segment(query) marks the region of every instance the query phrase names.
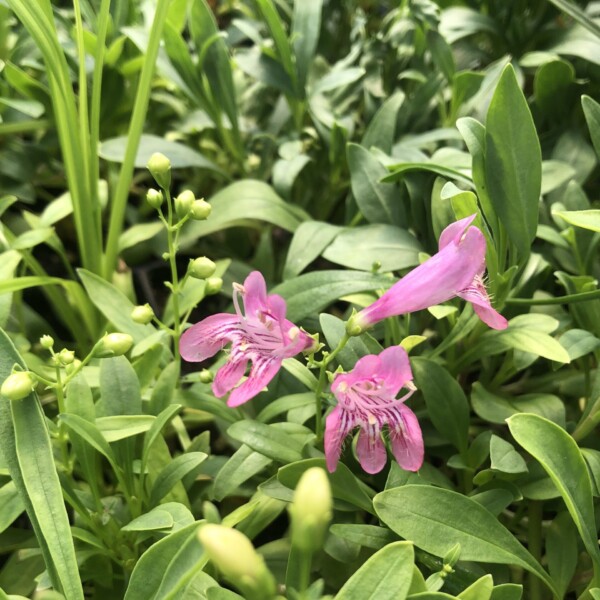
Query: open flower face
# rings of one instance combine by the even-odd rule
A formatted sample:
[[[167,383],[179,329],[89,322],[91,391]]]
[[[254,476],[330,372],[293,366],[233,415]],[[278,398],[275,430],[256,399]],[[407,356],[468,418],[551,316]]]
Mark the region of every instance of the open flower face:
[[[231,347],[227,363],[217,371],[213,385],[213,392],[219,398],[231,391],[227,404],[231,407],[239,406],[259,393],[273,378],[280,368],[283,360],[311,347],[314,340],[285,318],[286,303],[279,295],[267,295],[266,286],[263,276],[256,270],[248,275],[243,285],[234,284],[234,297],[235,314],[221,313],[210,316],[189,328],[182,336],[180,343],[180,355],[187,361],[199,362],[211,357],[231,342]],[[239,385],[250,362],[250,371],[247,378]],[[243,302],[244,313],[240,305],[240,298]]]
[[[470,225],[477,215],[472,215],[447,226],[440,236],[438,253],[411,271],[401,279],[375,302],[352,317],[349,323],[349,332],[353,335],[358,334],[375,323],[389,317],[418,311],[446,301],[457,296],[471,302],[477,315],[489,326],[496,329],[504,329],[508,325],[506,319],[493,309],[483,281],[485,266],[486,243],[483,233],[476,227]]]
[[[327,417],[324,443],[328,470],[332,472],[336,469],[344,439],[356,428],[360,428],[356,452],[362,468],[368,473],[376,473],[382,470],[387,460],[386,448],[382,438],[382,430],[387,426],[393,454],[400,466],[405,470],[416,471],[422,466],[424,451],[421,430],[415,415],[404,403],[416,389],[412,382],[413,377],[406,351],[400,345],[384,349],[379,355],[368,355],[359,360],[351,372],[336,375],[331,388],[338,401],[337,405]],[[395,399],[402,388],[408,390],[401,398]]]

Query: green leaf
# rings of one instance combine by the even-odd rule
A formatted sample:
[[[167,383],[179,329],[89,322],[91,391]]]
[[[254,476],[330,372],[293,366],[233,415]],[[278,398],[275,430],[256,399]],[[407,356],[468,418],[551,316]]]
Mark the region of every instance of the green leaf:
[[[295,57],[295,62],[299,88],[303,88],[306,82],[307,76],[315,54],[318,42],[321,24],[321,17],[323,0],[295,0],[294,5],[291,39],[292,39],[292,47]]]
[[[336,600],[354,600],[359,598],[363,600],[404,600],[407,596],[413,575],[414,559],[414,551],[411,542],[400,541],[391,543],[369,558],[350,578],[343,586],[336,596]]]
[[[491,575],[487,574],[476,581],[460,593],[457,597],[461,600],[490,600],[493,589],[493,580]]]
[[[24,399],[12,402],[0,395],[0,450],[7,465],[12,480],[26,509],[35,533],[51,581],[55,588],[63,593],[68,600],[84,600],[69,522],[54,461],[51,443],[43,413],[36,395],[32,393]],[[0,329],[0,380],[4,381],[11,373],[13,365],[18,364],[24,369],[25,364],[6,334]]]
[[[576,570],[578,560],[578,538],[576,529],[570,516],[567,512],[561,512],[554,519],[546,531],[546,556],[549,572],[557,587],[561,598],[565,595]]]
[[[134,305],[121,291],[97,275],[84,269],[78,269],[78,274],[85,289],[90,299],[111,323],[121,332],[131,335],[136,343],[142,340],[157,331],[151,324],[143,325],[136,323],[130,318]]]
[[[142,406],[140,386],[137,376],[129,360],[124,355],[102,359],[100,366],[100,389],[101,399],[97,407],[97,411],[104,416],[133,415],[142,415]]]
[[[347,159],[350,172],[352,192],[360,210],[367,220],[372,223],[398,224],[399,220],[401,198],[397,187],[388,183],[382,183],[381,180],[388,174],[388,170],[368,150],[357,144],[349,143],[347,147]]]
[[[523,592],[523,586],[516,584],[501,584],[494,587],[492,591],[491,600],[521,600]]]
[[[257,421],[265,423],[274,419],[283,413],[294,409],[316,404],[315,403],[315,397],[314,393],[308,392],[303,393],[298,393],[284,396],[267,404],[256,417]]]
[[[379,550],[385,546],[397,540],[397,536],[392,532],[389,529],[373,525],[347,524],[335,524],[330,527],[331,533],[348,541],[372,549]]]
[[[153,506],[157,505],[171,490],[180,481],[188,474],[197,469],[201,464],[207,458],[207,454],[200,452],[190,452],[181,455],[174,459],[160,472],[154,483],[150,496],[149,504]]]
[[[600,232],[600,210],[595,210],[568,211],[555,211],[551,214],[558,216],[563,219],[568,223],[577,227],[597,232]]]
[[[527,472],[527,467],[525,461],[510,443],[495,435],[492,435],[490,441],[490,460],[492,469],[506,473],[518,473]]]
[[[528,255],[537,230],[540,194],[541,190],[541,152],[538,138],[528,105],[519,86],[512,66],[507,64],[500,78],[489,108],[486,121],[486,139],[485,176],[488,187],[487,191],[496,212],[512,241],[524,256]]]
[[[25,506],[13,481],[10,481],[1,487],[0,488],[0,533],[4,532],[25,510]]]
[[[78,415],[72,414],[62,414],[58,417],[68,427],[78,434],[81,438],[106,458],[116,472],[120,470],[116,462],[115,457],[107,441],[100,432],[94,423],[89,422]]]
[[[160,152],[169,158],[173,169],[193,167],[210,170],[222,175],[226,175],[218,166],[195,150],[180,143],[168,140],[154,135],[144,134],[141,138],[135,158],[135,168],[145,169],[149,159],[153,153]],[[128,140],[127,135],[107,140],[101,143],[98,151],[101,158],[111,162],[124,163]]]
[[[600,159],[600,104],[587,95],[583,95],[581,100],[584,113],[588,126],[593,145],[597,155]]]
[[[128,438],[148,431],[154,423],[156,417],[148,415],[115,415],[96,419],[96,426],[109,443]]]
[[[593,19],[588,16],[579,6],[568,0],[548,0],[562,11],[570,16],[581,25],[600,38],[600,28]]]
[[[379,263],[381,272],[400,270],[419,265],[419,253],[422,249],[415,237],[407,231],[391,225],[379,224],[374,224],[341,230],[321,255],[331,262],[350,268],[359,270],[372,271],[374,263]]]
[[[287,301],[287,318],[294,322],[299,321],[306,317],[322,310],[341,297],[358,292],[386,289],[392,285],[395,281],[382,275],[378,275],[357,271],[335,271],[327,270],[307,273],[285,282],[275,287],[272,292],[280,295]]]
[[[254,226],[258,220],[270,223],[291,232],[295,231],[302,221],[307,220],[308,216],[300,209],[283,201],[274,191],[272,187],[261,181],[247,179],[239,181],[222,189],[210,199],[212,210],[210,218],[205,221],[194,221],[190,223],[183,229],[180,239],[182,247],[194,243],[199,238],[228,228],[242,226],[248,227]]]
[[[430,360],[422,358],[416,358],[411,360],[416,386],[423,394],[431,421],[442,436],[449,440],[461,453],[466,453],[468,444],[469,410],[468,402],[461,387],[445,368]]]
[[[188,526],[194,522],[194,518],[188,508],[182,504],[175,502],[170,502],[162,504],[137,518],[129,522],[126,526],[122,527],[122,531],[141,531],[170,530],[174,532]]]
[[[124,250],[135,246],[152,238],[162,231],[164,225],[160,222],[137,224],[124,231],[119,238],[118,247],[120,252]]]
[[[288,252],[283,275],[284,280],[290,279],[300,274],[312,261],[316,259],[331,242],[342,229],[341,227],[318,221],[307,221],[300,224],[294,233]]]
[[[524,413],[512,416],[507,420],[510,431],[517,442],[541,464],[559,491],[576,526],[593,563],[596,576],[600,575],[600,551],[598,547],[591,480],[583,457],[576,443],[568,433],[553,423],[536,415]]]
[[[370,121],[361,141],[360,145],[364,148],[369,149],[372,147],[377,147],[387,154],[391,155],[393,145],[396,140],[395,136],[398,113],[406,97],[403,92],[398,91],[386,99]]]
[[[552,581],[539,564],[508,530],[490,513],[478,503],[459,493],[431,486],[415,485],[407,485],[385,491],[375,496],[374,505],[378,516],[396,533],[403,538],[413,542],[416,546],[439,557],[443,557],[458,543],[461,548],[460,560],[501,564],[517,565],[533,573],[545,582],[551,590],[555,591]]]

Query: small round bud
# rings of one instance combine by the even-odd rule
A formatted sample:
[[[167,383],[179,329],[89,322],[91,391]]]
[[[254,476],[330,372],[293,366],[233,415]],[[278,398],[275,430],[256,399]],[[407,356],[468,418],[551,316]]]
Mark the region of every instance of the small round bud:
[[[65,370],[68,376],[69,375],[79,369],[81,365],[81,361],[79,359],[75,359],[72,363],[66,366]]]
[[[98,356],[102,357],[115,356],[119,356],[125,354],[130,349],[133,344],[133,339],[130,335],[122,333],[112,333],[104,336],[101,341],[101,345],[98,352]]]
[[[159,186],[164,189],[168,189],[170,187],[171,179],[171,164],[168,158],[161,153],[153,153],[147,164],[147,167],[153,177]]]
[[[58,360],[61,365],[65,366],[73,363],[74,359],[75,359],[75,355],[74,351],[71,351],[67,349],[62,349],[58,355]]]
[[[131,313],[131,317],[134,322],[141,324],[147,324],[151,322],[154,317],[154,312],[150,305],[148,303],[141,305],[135,306]]]
[[[155,209],[159,209],[164,201],[164,197],[161,191],[154,189],[149,189],[146,195],[146,200],[149,205]]]
[[[211,278],[215,271],[216,267],[215,263],[207,257],[200,257],[190,261],[188,268],[189,273],[191,277],[199,279],[204,279]]]
[[[20,371],[13,373],[6,378],[0,389],[0,394],[6,397],[10,400],[20,400],[28,396],[32,392],[34,384],[34,380],[29,372]]]
[[[207,384],[212,382],[214,378],[214,376],[212,372],[207,369],[203,369],[199,374],[199,381],[202,383]]]
[[[192,191],[188,190],[183,190],[175,199],[174,203],[175,209],[177,216],[181,219],[190,213],[192,206],[195,201],[195,197]]]
[[[49,335],[42,335],[40,339],[40,345],[45,349],[49,349],[53,347],[54,343],[54,339]]]
[[[210,296],[208,295],[213,295],[217,294],[221,291],[223,284],[222,278],[218,277],[210,277],[206,279],[205,291],[205,295]]]
[[[212,209],[211,205],[203,199],[199,199],[194,201],[192,205],[190,210],[191,218],[195,220],[204,220],[208,218],[211,213]]]
[[[321,548],[332,514],[332,501],[331,490],[328,477],[323,469],[318,467],[313,467],[303,473],[295,490],[293,502],[289,508],[292,524],[292,544],[296,547],[309,552],[314,552]]]
[[[223,574],[228,579],[243,593],[244,597],[257,598],[272,598],[276,591],[276,585],[273,576],[268,569],[262,556],[257,553],[249,539],[242,533],[234,529],[218,524],[207,524],[200,527],[198,536],[209,558]]]

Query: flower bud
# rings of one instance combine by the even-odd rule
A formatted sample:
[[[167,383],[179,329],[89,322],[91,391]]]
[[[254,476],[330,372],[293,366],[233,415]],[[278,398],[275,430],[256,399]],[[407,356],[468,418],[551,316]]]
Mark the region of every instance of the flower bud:
[[[204,548],[210,559],[229,581],[235,585],[246,598],[255,598],[272,599],[276,592],[276,586],[274,578],[266,566],[263,557],[258,554],[247,537],[237,530],[217,524],[206,524],[199,528],[198,535]]]
[[[293,502],[289,508],[292,530],[292,545],[300,549],[309,552],[314,552],[321,548],[332,516],[332,498],[329,480],[324,470],[318,467],[313,467],[303,473],[295,490]]]
[[[160,187],[167,190],[170,186],[171,180],[171,163],[167,157],[161,153],[153,153],[147,164],[147,167],[155,180]]]
[[[190,213],[192,206],[195,201],[195,197],[192,191],[188,190],[184,190],[175,198],[174,203],[176,213],[179,219],[183,218]]]
[[[118,356],[125,354],[130,349],[133,344],[133,339],[130,335],[122,333],[112,333],[106,335],[102,338],[100,347],[97,356],[101,357]]]
[[[197,220],[204,220],[208,218],[211,213],[212,209],[211,205],[203,199],[199,199],[194,201],[191,207],[190,211],[192,219]]]
[[[54,339],[49,335],[42,335],[40,339],[40,345],[45,349],[49,349],[53,347],[54,343]]]
[[[146,195],[146,200],[149,205],[155,209],[159,209],[163,203],[164,199],[162,192],[158,190],[154,189],[149,189]]]
[[[347,334],[352,337],[361,335],[365,330],[366,328],[361,321],[360,314],[354,311],[349,319],[346,323],[345,329]]]
[[[150,305],[148,303],[141,305],[135,306],[131,313],[131,317],[134,322],[141,324],[147,324],[151,322],[154,317],[154,312]]]
[[[210,277],[206,279],[205,295],[209,296],[210,295],[214,295],[220,292],[222,288],[223,282],[222,278],[218,277]]]
[[[61,350],[58,354],[58,360],[61,365],[65,366],[70,364],[74,362],[75,357],[75,353],[65,348]]]
[[[76,371],[80,369],[82,360],[81,362],[79,359],[75,359],[72,363],[66,366],[65,370],[67,374],[68,375],[69,375]]]
[[[188,270],[191,277],[198,279],[204,279],[211,278],[215,271],[216,267],[215,263],[207,257],[200,257],[190,261]]]
[[[13,373],[6,378],[0,389],[0,394],[6,397],[10,400],[20,400],[28,396],[33,391],[34,381],[30,373],[26,371],[20,371]]]
[[[213,373],[209,370],[207,369],[203,369],[199,374],[199,381],[202,383],[207,384],[212,382],[214,378],[214,377]]]

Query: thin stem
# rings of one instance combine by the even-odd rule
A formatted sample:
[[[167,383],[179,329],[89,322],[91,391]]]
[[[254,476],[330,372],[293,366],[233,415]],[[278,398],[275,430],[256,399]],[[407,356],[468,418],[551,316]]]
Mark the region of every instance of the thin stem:
[[[58,438],[64,466],[67,472],[71,473],[71,467],[68,449],[67,435],[64,423],[59,420],[58,429]],[[61,368],[58,364],[55,369],[56,375],[56,383],[55,388],[57,399],[59,413],[63,414],[66,412],[62,379],[61,372]],[[53,352],[53,358],[55,356]]]
[[[180,288],[176,262],[178,231],[174,225],[173,220],[173,201],[169,190],[165,190],[165,194],[167,203],[167,236],[169,263],[171,272],[173,316],[173,343],[174,357],[178,372],[180,371],[181,363],[181,358],[179,352],[179,342],[181,335],[181,324],[179,304],[179,298]]]

